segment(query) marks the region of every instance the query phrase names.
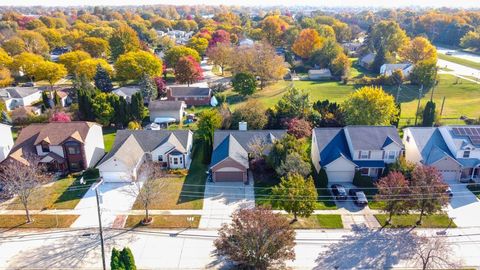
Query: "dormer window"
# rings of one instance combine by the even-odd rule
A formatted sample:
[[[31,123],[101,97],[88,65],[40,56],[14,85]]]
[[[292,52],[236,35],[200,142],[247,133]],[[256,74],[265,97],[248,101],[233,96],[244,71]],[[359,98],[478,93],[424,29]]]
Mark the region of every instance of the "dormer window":
[[[470,150],[467,150],[463,152],[463,158],[469,158],[470,156]]]
[[[49,145],[48,143],[42,142],[41,145],[42,152],[47,153],[49,153],[50,152]]]

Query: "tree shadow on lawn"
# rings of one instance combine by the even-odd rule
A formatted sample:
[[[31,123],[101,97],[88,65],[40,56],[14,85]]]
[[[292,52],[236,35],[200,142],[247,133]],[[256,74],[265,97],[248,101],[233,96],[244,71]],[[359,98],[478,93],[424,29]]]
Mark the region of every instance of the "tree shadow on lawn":
[[[195,139],[194,145],[192,162],[191,162],[188,174],[185,179],[177,203],[178,204],[199,200],[203,200],[206,181],[206,172],[208,169],[208,165],[204,164],[205,147],[201,141]]]
[[[344,236],[342,240],[332,245],[325,252],[320,254],[316,260],[317,266],[313,269],[317,270],[332,269],[390,269],[401,261],[410,259],[414,256],[417,243],[415,236],[408,229],[402,230],[374,230],[361,226],[354,226],[352,229],[353,234]]]

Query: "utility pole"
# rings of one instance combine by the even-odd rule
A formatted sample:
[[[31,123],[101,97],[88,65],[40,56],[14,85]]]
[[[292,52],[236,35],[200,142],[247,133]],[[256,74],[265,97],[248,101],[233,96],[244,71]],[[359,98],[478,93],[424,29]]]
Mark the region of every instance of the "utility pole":
[[[446,97],[444,95],[442,102],[440,114],[441,117],[443,114],[444,105]]]
[[[400,83],[397,88],[396,99],[396,103],[399,104],[400,102],[399,103],[399,99],[400,89],[401,91]]]
[[[418,115],[420,106],[420,102],[422,94],[423,89],[423,85],[422,84],[419,90],[418,102],[417,107],[415,118],[415,126],[417,125]]]
[[[95,185],[91,188],[95,190],[97,207],[98,218],[99,226],[99,231],[101,244],[102,262],[103,266],[103,270],[106,270],[106,263],[105,254],[104,243],[103,232],[101,216],[100,201],[100,196],[98,190],[99,187],[102,183],[103,185],[103,178],[100,178],[100,181],[95,184]]]

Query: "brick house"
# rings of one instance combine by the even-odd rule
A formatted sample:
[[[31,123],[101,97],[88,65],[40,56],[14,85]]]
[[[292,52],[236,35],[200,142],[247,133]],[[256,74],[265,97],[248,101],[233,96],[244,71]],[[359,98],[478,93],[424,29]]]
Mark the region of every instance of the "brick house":
[[[173,85],[168,87],[167,92],[167,100],[172,101],[184,101],[187,106],[192,106],[210,105],[210,101],[212,96],[212,92],[210,88],[206,87],[190,86],[179,86]]]

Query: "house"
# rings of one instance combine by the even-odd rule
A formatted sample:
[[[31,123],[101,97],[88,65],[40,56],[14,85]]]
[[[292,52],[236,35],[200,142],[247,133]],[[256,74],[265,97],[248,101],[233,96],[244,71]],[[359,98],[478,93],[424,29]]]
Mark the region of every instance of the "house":
[[[348,54],[350,56],[357,56],[357,50],[361,47],[363,43],[359,42],[344,42],[346,43],[342,43],[341,45]]]
[[[173,118],[177,122],[181,121],[185,113],[186,105],[184,101],[180,101],[158,100],[154,100],[149,103],[150,121],[153,122],[157,122],[156,119],[161,118],[166,118],[164,119]]]
[[[180,86],[172,85],[167,88],[167,100],[174,101],[184,101],[186,105],[191,106],[208,105],[210,104],[210,100],[212,96],[212,92],[210,88],[206,87],[192,86]]]
[[[41,163],[44,163],[49,171],[66,173],[80,171],[85,169],[94,167],[101,158],[105,154],[104,147],[102,127],[95,123],[83,121],[73,121],[75,122],[60,123],[32,124],[22,129],[8,157],[4,162],[9,161],[16,161],[28,165],[25,155],[34,155],[39,157]]]
[[[310,80],[329,80],[333,77],[332,76],[330,69],[326,69],[312,69],[308,71],[308,76]]]
[[[16,123],[21,122],[28,118],[32,116],[37,116],[41,114],[41,106],[37,105],[38,106],[27,106],[19,107],[15,109],[10,113],[12,121]]]
[[[404,135],[403,140],[405,147],[405,158],[409,161],[426,165],[436,167],[446,181],[453,180],[467,181],[470,180],[480,180],[480,126],[444,126],[440,127],[412,127],[404,129]]]
[[[212,180],[215,182],[241,182],[248,183],[249,157],[249,153],[251,153],[251,143],[258,139],[270,146],[275,140],[285,136],[286,130],[216,130],[214,134],[214,140],[212,157],[210,167],[212,175]],[[265,154],[268,154],[269,151],[267,146]],[[239,125],[242,127],[245,123]]]
[[[414,66],[414,65],[408,63],[404,63],[402,64],[383,64],[380,68],[380,73],[381,75],[390,76],[397,70],[401,70],[402,73],[405,78],[408,78],[413,70]]]
[[[403,147],[402,142],[395,127],[391,126],[347,126],[342,128],[315,128],[312,133],[311,159],[316,171],[319,172],[323,167],[330,182],[352,182],[356,171],[358,171],[364,176],[369,176],[375,179],[381,176],[385,168],[386,164],[395,162],[403,151]]]
[[[18,107],[29,106],[40,100],[41,100],[42,91],[36,87],[6,87],[4,88],[0,88],[0,99],[4,101],[7,109],[7,111],[11,111]]]
[[[367,69],[370,69],[375,59],[376,55],[375,53],[369,53],[361,57],[359,61],[359,65]]]
[[[131,101],[131,99],[133,95],[140,91],[140,87],[138,86],[125,86],[123,87],[122,87],[112,90],[112,93],[118,96],[123,97],[129,104]]]
[[[0,135],[1,133],[0,140],[0,162],[1,162],[6,159],[12,148],[14,144],[13,138],[11,130],[11,126],[0,123]]]
[[[176,130],[172,131],[166,130],[119,130],[116,134],[114,144],[111,150],[99,163],[98,167],[101,177],[108,182],[128,182],[136,180],[139,168],[146,161],[156,161],[161,168],[181,169],[188,169],[191,162],[191,154],[193,138],[193,133],[188,130]]]

